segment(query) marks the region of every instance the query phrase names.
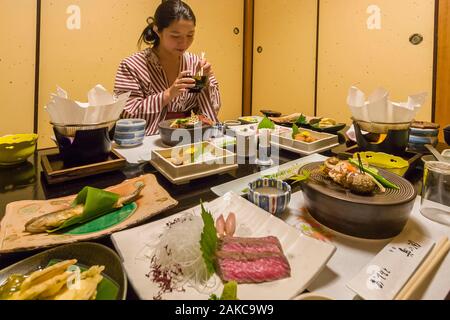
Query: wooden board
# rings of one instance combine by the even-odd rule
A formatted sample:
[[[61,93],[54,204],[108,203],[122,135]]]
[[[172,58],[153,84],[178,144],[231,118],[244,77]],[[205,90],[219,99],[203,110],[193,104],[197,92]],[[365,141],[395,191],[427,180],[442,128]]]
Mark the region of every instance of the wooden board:
[[[41,162],[44,174],[48,183],[51,184],[55,184],[80,178],[117,170],[123,168],[126,164],[126,159],[114,150],[112,150],[108,158],[102,162],[77,166],[69,166],[65,165],[56,147],[43,153],[41,157]]]

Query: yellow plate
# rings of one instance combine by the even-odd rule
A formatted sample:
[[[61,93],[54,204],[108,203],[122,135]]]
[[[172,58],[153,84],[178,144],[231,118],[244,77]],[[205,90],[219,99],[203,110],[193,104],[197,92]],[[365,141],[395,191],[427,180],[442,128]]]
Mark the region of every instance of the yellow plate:
[[[385,153],[377,152],[360,152],[361,160],[371,165],[376,167],[385,169],[398,175],[403,176],[409,168],[409,162],[400,157]],[[353,157],[355,159],[359,159],[356,152]]]

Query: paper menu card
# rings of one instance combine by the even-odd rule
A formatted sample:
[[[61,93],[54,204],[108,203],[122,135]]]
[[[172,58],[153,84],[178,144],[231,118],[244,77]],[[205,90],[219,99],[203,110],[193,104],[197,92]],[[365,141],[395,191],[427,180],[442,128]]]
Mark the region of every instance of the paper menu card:
[[[414,230],[408,230],[395,238],[375,256],[373,260],[360,271],[358,275],[351,280],[347,285],[348,288],[355,292],[364,299],[369,300],[393,300],[417,269],[432,249],[434,245],[434,241]]]

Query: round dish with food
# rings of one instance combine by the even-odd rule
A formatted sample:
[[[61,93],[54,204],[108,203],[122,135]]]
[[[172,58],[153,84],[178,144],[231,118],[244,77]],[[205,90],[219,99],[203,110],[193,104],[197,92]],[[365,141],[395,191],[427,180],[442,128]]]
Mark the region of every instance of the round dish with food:
[[[415,201],[417,193],[411,183],[396,174],[381,169],[376,171],[366,165],[359,169],[358,162],[351,159],[347,161],[342,161],[336,158],[331,158],[323,162],[308,164],[301,168],[300,172],[309,171],[308,179],[301,182],[306,207],[311,215],[319,222],[328,227],[344,234],[367,239],[387,239],[398,235],[403,229],[407,222]]]

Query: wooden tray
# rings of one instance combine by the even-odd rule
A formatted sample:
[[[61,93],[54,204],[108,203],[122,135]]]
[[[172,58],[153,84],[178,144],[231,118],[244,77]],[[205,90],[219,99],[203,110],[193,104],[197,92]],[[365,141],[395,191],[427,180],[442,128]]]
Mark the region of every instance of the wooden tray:
[[[66,166],[63,161],[59,153],[58,148],[54,148],[46,150],[41,156],[41,162],[44,174],[48,183],[51,184],[55,184],[80,178],[117,170],[123,168],[126,164],[126,160],[118,153],[114,150],[112,150],[109,156],[105,161],[101,162],[77,166]]]
[[[186,184],[193,180],[204,177],[216,174],[221,174],[238,168],[238,164],[236,162],[236,154],[226,149],[220,148],[208,142],[203,142],[192,145],[195,146],[201,146],[204,148],[209,148],[217,157],[217,162],[210,163],[206,162],[200,162],[187,164],[179,166],[173,165],[168,159],[174,150],[186,148],[190,146],[184,146],[158,150],[152,150],[152,156],[150,162],[153,166],[156,169],[170,181],[174,184]]]

